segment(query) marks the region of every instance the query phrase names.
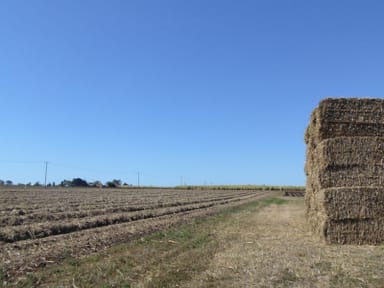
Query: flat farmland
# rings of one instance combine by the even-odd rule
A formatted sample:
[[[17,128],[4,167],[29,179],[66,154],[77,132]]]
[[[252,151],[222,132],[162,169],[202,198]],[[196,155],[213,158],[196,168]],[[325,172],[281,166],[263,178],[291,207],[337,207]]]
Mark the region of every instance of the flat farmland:
[[[3,278],[11,280],[32,271],[50,264],[57,263],[69,257],[78,257],[103,250],[117,244],[125,242],[159,230],[168,228],[195,218],[215,213],[226,207],[234,206],[272,195],[277,192],[253,190],[198,190],[176,189],[131,189],[59,188],[45,189],[8,187],[0,189],[0,249],[1,273]]]

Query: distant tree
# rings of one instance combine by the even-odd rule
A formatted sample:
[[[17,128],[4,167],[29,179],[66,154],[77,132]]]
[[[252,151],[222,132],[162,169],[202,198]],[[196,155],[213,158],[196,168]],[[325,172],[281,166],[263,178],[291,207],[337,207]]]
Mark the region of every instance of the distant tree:
[[[102,182],[101,181],[97,181],[97,180],[93,182],[91,186],[90,184],[90,186],[98,188],[102,188],[103,186]]]
[[[8,180],[4,183],[7,183],[5,184],[9,186],[13,185],[13,182],[10,180]]]
[[[33,186],[39,187],[42,186],[38,181],[36,182],[35,182]]]
[[[113,181],[108,181],[107,183],[106,181],[106,186],[109,188],[115,188],[116,187],[115,183],[111,182]]]
[[[70,180],[63,180],[59,185],[62,187],[70,187],[72,183]]]
[[[83,180],[85,179],[78,178],[74,178],[72,181],[71,186],[74,187],[87,187],[89,186],[87,182],[88,181]]]
[[[122,181],[120,180],[114,179],[111,181],[109,181],[106,183],[107,187],[113,188],[120,187],[122,185]]]
[[[0,180],[0,186],[3,186],[5,183],[3,180]]]

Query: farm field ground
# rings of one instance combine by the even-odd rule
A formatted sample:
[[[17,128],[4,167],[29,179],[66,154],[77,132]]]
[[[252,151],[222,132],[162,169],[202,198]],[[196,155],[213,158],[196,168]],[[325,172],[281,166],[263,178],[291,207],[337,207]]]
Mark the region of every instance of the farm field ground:
[[[1,282],[12,282],[43,267],[58,263],[69,257],[76,258],[104,250],[116,244],[123,243],[147,234],[217,212],[224,208],[238,205],[262,198],[275,192],[247,190],[213,190],[155,189],[67,189],[63,188],[45,189],[10,187],[0,189],[0,270]]]
[[[284,197],[275,192],[244,202],[239,205],[222,207],[219,211],[207,217],[194,217],[180,225],[143,236],[82,257],[66,254],[59,263],[37,268],[19,277],[12,285],[19,287],[199,287],[383,287],[384,277],[382,266],[384,259],[384,246],[354,246],[326,245],[308,232],[305,224],[303,199],[299,197]]]

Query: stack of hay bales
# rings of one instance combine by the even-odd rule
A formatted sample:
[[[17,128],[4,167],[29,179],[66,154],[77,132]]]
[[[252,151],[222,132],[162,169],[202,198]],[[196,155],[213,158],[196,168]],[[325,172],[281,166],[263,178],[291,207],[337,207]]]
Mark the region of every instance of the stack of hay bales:
[[[305,171],[307,176],[306,191],[305,198],[307,219],[313,231],[321,236],[328,243],[355,244],[375,244],[384,242],[384,99],[369,99],[345,98],[333,99],[329,98],[321,101],[319,105],[313,112],[306,132],[305,139],[307,146]]]

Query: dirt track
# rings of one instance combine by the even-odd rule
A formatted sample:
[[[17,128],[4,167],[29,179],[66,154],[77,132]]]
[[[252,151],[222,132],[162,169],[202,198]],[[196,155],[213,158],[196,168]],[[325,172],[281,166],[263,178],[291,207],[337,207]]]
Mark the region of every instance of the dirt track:
[[[306,223],[303,199],[286,197],[287,203],[280,205],[272,205],[258,211],[249,211],[245,210],[220,225],[216,225],[212,232],[219,238],[218,250],[206,271],[195,276],[193,280],[183,283],[180,287],[257,287],[264,288],[269,287],[328,288],[345,287],[367,287],[375,288],[384,287],[384,277],[382,268],[384,259],[384,246],[358,245],[328,245],[313,235],[309,230]]]

